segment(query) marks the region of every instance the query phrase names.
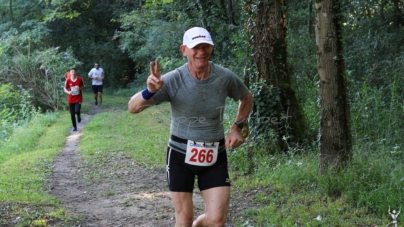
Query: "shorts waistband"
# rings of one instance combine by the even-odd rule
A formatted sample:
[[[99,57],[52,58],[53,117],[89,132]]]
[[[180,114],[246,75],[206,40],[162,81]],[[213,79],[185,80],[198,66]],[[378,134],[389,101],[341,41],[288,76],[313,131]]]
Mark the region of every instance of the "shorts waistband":
[[[171,140],[179,143],[187,144],[188,140],[186,139],[181,138],[176,136],[172,134],[171,133],[171,137],[170,135]],[[223,146],[225,145],[225,141],[223,137],[220,141],[219,139],[219,146]],[[196,141],[199,142],[207,142],[205,141]],[[212,142],[216,142],[218,141],[214,141]],[[208,141],[211,142],[213,141]]]

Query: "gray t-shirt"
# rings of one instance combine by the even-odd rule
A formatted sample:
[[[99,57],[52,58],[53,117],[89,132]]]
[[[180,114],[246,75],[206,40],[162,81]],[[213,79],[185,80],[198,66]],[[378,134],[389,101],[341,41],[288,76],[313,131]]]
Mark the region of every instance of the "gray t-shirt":
[[[230,70],[218,65],[211,63],[211,73],[208,79],[204,80],[198,80],[191,76],[186,63],[182,66],[162,76],[164,83],[162,89],[156,93],[153,97],[157,104],[167,101],[171,103],[171,123],[170,130],[171,134],[184,139],[202,142],[216,142],[224,138],[223,115],[226,98],[229,97],[237,101],[249,91],[241,80]]]

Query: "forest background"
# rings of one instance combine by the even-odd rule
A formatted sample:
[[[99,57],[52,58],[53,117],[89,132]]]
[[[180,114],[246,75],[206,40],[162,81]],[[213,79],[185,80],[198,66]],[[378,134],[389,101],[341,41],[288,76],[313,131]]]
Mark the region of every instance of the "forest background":
[[[64,73],[74,65],[89,85],[87,73],[97,61],[106,72],[105,94],[129,97],[144,86],[148,71],[148,63],[159,58],[164,73],[183,64],[185,60],[179,50],[184,30],[193,26],[205,27],[211,32],[215,45],[213,61],[231,69],[243,79],[251,72],[250,56],[253,52],[248,42],[249,37],[246,32],[247,16],[243,8],[246,2],[241,0],[225,1],[176,0],[172,1],[78,0],[0,0],[0,108],[0,146],[5,146],[17,128],[29,124],[35,115],[52,112],[64,111],[67,105],[63,91]],[[344,197],[352,208],[363,209],[365,214],[384,220],[390,218],[386,215],[389,205],[398,209],[403,203],[404,172],[401,164],[404,158],[403,143],[403,120],[404,24],[404,3],[400,0],[376,0],[350,1],[340,1],[343,21],[342,28],[348,95],[351,108],[351,125],[354,157],[343,173],[319,177],[314,173],[300,176],[300,181],[292,177],[298,169],[288,169],[286,178],[297,183],[290,190],[301,188],[315,189],[332,199]],[[288,0],[284,9],[287,15],[287,54],[288,69],[298,101],[302,107],[306,126],[304,137],[300,144],[294,144],[286,151],[280,151],[275,141],[263,147],[254,146],[260,141],[251,141],[233,155],[231,161],[241,175],[261,180],[265,171],[273,171],[280,163],[272,159],[283,160],[286,164],[298,156],[307,158],[314,166],[318,164],[319,128],[319,106],[318,77],[316,57],[314,1]],[[248,156],[248,164],[236,160]],[[254,211],[249,214],[258,216],[261,211]],[[261,1],[249,1],[254,6]]]

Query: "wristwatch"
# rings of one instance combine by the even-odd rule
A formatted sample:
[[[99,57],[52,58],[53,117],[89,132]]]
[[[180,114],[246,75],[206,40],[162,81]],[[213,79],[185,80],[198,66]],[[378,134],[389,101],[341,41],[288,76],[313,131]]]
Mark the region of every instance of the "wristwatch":
[[[235,121],[234,124],[236,124],[239,129],[242,130],[244,126],[244,122],[240,121]]]

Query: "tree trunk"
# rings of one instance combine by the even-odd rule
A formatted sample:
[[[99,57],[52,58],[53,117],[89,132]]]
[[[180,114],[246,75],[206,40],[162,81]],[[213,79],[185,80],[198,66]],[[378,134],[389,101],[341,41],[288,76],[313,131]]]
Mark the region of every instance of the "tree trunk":
[[[403,14],[400,8],[400,1],[402,0],[394,0],[394,23],[396,28],[399,29],[400,29],[401,26],[403,26]]]
[[[253,52],[252,54],[258,75],[249,81],[252,83],[264,80],[267,85],[271,85],[279,90],[279,94],[280,106],[272,108],[272,113],[268,112],[260,112],[258,117],[268,117],[272,119],[277,119],[278,124],[271,124],[277,131],[281,147],[286,150],[289,146],[289,142],[296,142],[302,138],[304,129],[304,120],[302,115],[300,106],[298,105],[295,93],[291,86],[290,77],[287,70],[286,30],[286,6],[284,0],[250,0],[245,4],[244,8],[249,15],[247,23],[247,29],[250,45]],[[254,119],[250,123],[261,124]],[[254,108],[253,113],[260,110]],[[263,97],[263,99],[270,99],[270,97]],[[268,100],[272,104],[275,100]],[[284,140],[289,137],[289,141]],[[264,103],[268,106],[270,104]]]
[[[13,11],[12,4],[12,0],[9,1],[10,13],[10,19],[12,25],[13,23]]]
[[[313,5],[313,1],[311,0],[310,0],[308,2],[308,8],[309,14],[307,18],[308,18],[308,32],[311,36],[314,32],[312,17]]]
[[[197,0],[196,3],[197,6],[200,13],[201,14],[203,15],[206,14],[205,9],[204,10],[203,5],[201,1],[199,0]],[[207,28],[207,24],[208,24],[205,16],[203,16],[201,17],[201,21],[202,27],[209,29]]]
[[[234,18],[234,12],[233,7],[232,0],[227,0],[227,10],[228,20],[228,24],[236,25]]]
[[[351,151],[352,145],[350,128],[349,126],[350,112],[344,76],[345,70],[345,62],[343,53],[340,12],[340,2],[337,0],[324,0],[315,2],[316,18],[316,36],[318,72],[320,81],[320,109],[321,113],[320,130],[320,165],[319,174],[325,174],[330,169],[340,171],[351,156]]]

